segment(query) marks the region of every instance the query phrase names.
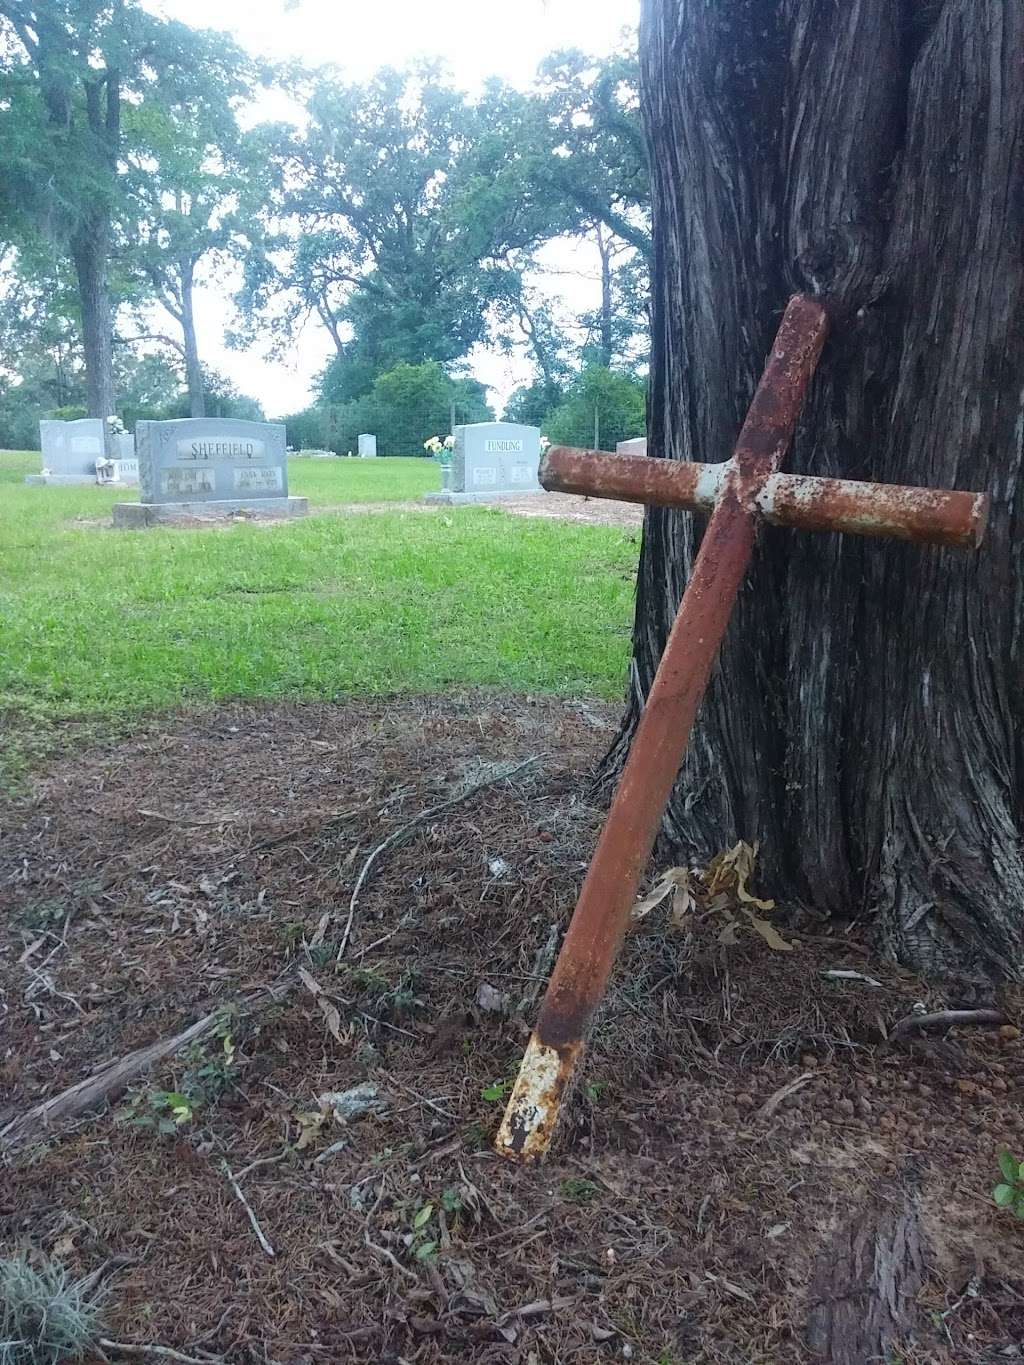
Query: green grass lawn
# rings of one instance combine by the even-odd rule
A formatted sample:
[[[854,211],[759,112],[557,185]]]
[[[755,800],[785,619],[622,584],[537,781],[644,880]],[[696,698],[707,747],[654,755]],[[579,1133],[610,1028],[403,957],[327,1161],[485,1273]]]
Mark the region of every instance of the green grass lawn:
[[[290,492],[310,497],[312,514],[299,522],[115,531],[109,527],[111,504],[127,495],[98,487],[28,487],[22,479],[39,468],[39,454],[0,452],[0,706],[6,715],[8,772],[43,745],[55,722],[75,718],[107,729],[146,711],[188,702],[229,698],[331,698],[402,691],[437,691],[465,685],[610,696],[622,694],[638,538],[629,530],[515,518],[495,509],[471,508],[340,515],[324,510],[351,502],[413,499],[440,482],[436,465],[420,459],[294,460],[289,471]]]

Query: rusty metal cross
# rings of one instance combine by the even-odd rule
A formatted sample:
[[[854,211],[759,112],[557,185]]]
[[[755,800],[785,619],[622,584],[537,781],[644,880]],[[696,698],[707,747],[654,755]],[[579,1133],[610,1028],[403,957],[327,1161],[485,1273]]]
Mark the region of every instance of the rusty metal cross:
[[[496,1149],[503,1156],[527,1160],[546,1153],[593,1015],[602,1000],[683,754],[737,595],[751,558],[759,520],[793,528],[837,531],[975,549],[984,535],[988,506],[986,495],[783,474],[777,470],[789,445],[828,331],[827,311],[811,297],[795,296],[788,305],[730,461],[715,466],[639,456],[614,456],[565,448],[551,448],[542,464],[541,483],[550,490],[712,512],[558,958],[498,1134]]]

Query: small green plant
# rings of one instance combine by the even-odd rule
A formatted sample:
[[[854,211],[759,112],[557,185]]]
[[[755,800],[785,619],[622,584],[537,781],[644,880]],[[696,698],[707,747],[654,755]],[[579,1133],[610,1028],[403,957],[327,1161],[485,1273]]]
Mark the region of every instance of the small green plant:
[[[195,1111],[192,1101],[183,1093],[159,1090],[135,1092],[116,1118],[129,1126],[154,1130],[164,1135],[172,1134],[193,1119]]]
[[[410,1241],[410,1248],[417,1260],[428,1261],[432,1259],[437,1248],[437,1242],[430,1231],[429,1226],[434,1217],[435,1211],[433,1203],[425,1203],[418,1209],[412,1221],[412,1231]]]
[[[490,1138],[487,1127],[481,1122],[474,1120],[468,1124],[463,1133],[463,1141],[468,1150],[475,1151],[483,1151],[489,1146]]]
[[[465,1204],[462,1191],[457,1185],[444,1188],[441,1199],[441,1206],[446,1214],[455,1217],[464,1210]]]
[[[585,1088],[585,1092],[592,1103],[596,1104],[600,1102],[607,1091],[609,1087],[609,1083],[605,1081],[593,1081],[586,1084]]]
[[[215,1103],[231,1082],[236,1068],[236,1053],[230,1028],[230,1016],[226,1014],[216,1030],[221,1045],[207,1052],[198,1044],[185,1053],[186,1068],[178,1090],[142,1090],[134,1092],[127,1103],[116,1115],[118,1121],[134,1127],[151,1129],[168,1136],[194,1119],[198,1110]]]
[[[497,1080],[492,1084],[481,1089],[481,1098],[490,1102],[496,1102],[504,1100],[513,1088],[514,1081],[506,1078]]]
[[[83,1360],[95,1343],[99,1330],[99,1305],[96,1297],[83,1288],[82,1283],[70,1279],[65,1270],[52,1263],[46,1263],[38,1270],[21,1257],[0,1259],[0,1365],[56,1365]]]
[[[213,1103],[224,1093],[234,1076],[236,1069],[235,1046],[226,1018],[218,1028],[217,1033],[221,1046],[207,1054],[199,1045],[185,1054],[188,1065],[182,1083],[182,1089],[194,1106]]]
[[[1003,1150],[999,1155],[999,1168],[1005,1180],[993,1187],[992,1196],[998,1207],[1011,1209],[1017,1219],[1024,1220],[1024,1163],[1020,1163],[1009,1150]]]
[[[582,1205],[592,1202],[599,1193],[599,1187],[591,1180],[580,1177],[570,1177],[562,1182],[561,1189],[562,1197],[569,1202]]]

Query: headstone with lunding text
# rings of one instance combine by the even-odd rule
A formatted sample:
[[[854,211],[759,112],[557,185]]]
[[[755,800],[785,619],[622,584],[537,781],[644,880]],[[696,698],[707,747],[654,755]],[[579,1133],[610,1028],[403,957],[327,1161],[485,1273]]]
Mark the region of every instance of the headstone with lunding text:
[[[139,464],[140,502],[114,505],[114,526],[136,527],[184,519],[215,519],[246,512],[270,516],[303,516],[309,508],[307,499],[288,496],[284,425],[227,419],[188,419],[172,421],[139,421],[136,427],[136,451]]]
[[[543,492],[538,477],[540,458],[540,430],[536,427],[503,422],[460,425],[455,428],[455,442],[447,488],[441,492],[425,494],[426,501],[453,503],[491,500],[498,497]]]

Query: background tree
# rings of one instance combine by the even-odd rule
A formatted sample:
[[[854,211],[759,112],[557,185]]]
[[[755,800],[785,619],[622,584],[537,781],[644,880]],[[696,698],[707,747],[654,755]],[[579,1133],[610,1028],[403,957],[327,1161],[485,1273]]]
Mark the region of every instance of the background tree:
[[[238,47],[221,34],[183,30],[177,24],[160,30],[148,58],[156,76],[152,93],[144,103],[127,108],[123,124],[131,221],[127,263],[140,277],[144,292],[136,294],[136,308],[152,297],[172,319],[181,336],[168,339],[183,361],[191,417],[205,416],[204,380],[195,325],[194,291],[200,266],[240,258],[248,248],[261,194],[266,190],[267,145],[264,129],[245,135],[236,120],[239,107],[254,95],[253,64]]]
[[[1022,641],[1024,255],[1019,207],[1024,200],[1024,9],[1014,0],[869,0],[857,5],[823,6],[809,0],[764,7],[755,25],[745,0],[644,0],[641,38],[644,109],[651,150],[655,265],[650,434],[653,450],[682,459],[724,460],[730,452],[787,296],[802,289],[828,300],[836,322],[788,463],[795,471],[991,491],[994,508],[986,546],[976,558],[899,544],[766,530],[669,810],[664,833],[674,852],[702,859],[738,836],[761,840],[764,880],[773,892],[840,916],[872,909],[887,949],[915,968],[990,976],[1023,974],[1024,868],[1021,845]],[[639,581],[627,738],[652,677],[700,534],[690,516],[652,510],[647,517]]]
[[[545,432],[554,443],[613,451],[619,441],[643,435],[645,430],[645,392],[643,384],[632,376],[612,371],[596,362],[585,368],[574,383],[564,401],[548,413],[543,422]]]
[[[286,419],[288,443],[298,448],[331,449],[340,454],[356,451],[358,434],[368,432],[377,434],[379,455],[424,455],[423,442],[431,436],[448,434],[454,409],[456,422],[486,421],[492,418],[483,385],[470,378],[452,378],[436,360],[416,365],[401,363],[375,379],[369,393],[355,399],[335,401],[331,385],[337,374],[332,366],[326,371],[318,405]]]
[[[283,147],[279,158],[284,188],[272,214],[290,234],[290,250],[282,257],[283,238],[250,267],[245,295],[251,311],[268,312],[283,294],[289,300],[278,316],[278,328],[291,329],[306,315],[317,315],[329,332],[339,355],[331,390],[347,401],[369,391],[376,377],[402,363],[416,365],[432,359],[444,364],[460,359],[485,335],[488,306],[506,287],[504,257],[542,239],[549,227],[544,217],[518,193],[520,183],[514,153],[476,105],[446,83],[436,68],[426,66],[407,73],[385,70],[361,87],[324,76],[308,92],[308,125]]]
[[[71,259],[77,277],[89,415],[103,417],[113,412],[112,315],[109,286],[109,263],[118,190],[123,70],[128,46],[124,0],[112,0],[108,7],[85,0],[0,0],[5,84],[9,99],[3,114],[0,160],[4,222],[24,241],[38,232],[59,243]]]

